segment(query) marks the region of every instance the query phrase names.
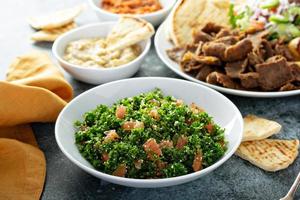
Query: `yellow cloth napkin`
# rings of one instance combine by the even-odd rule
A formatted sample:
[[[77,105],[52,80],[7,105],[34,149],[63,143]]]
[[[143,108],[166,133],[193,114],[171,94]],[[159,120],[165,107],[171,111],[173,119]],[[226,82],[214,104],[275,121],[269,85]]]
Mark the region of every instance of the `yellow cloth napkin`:
[[[54,122],[62,109],[73,96],[73,91],[71,86],[65,80],[62,74],[45,53],[37,52],[33,52],[19,57],[12,63],[8,71],[7,77],[7,81],[0,81],[0,177],[0,199],[39,199],[42,192],[45,178],[46,168],[44,153],[37,148],[37,144],[31,126],[25,123],[38,122]]]
[[[72,88],[64,79],[62,75],[56,66],[54,66],[49,58],[46,54],[38,52],[34,52],[19,57],[13,62],[8,71],[7,81],[0,81],[0,126],[8,126],[25,123],[34,122],[51,122],[55,120],[61,110],[72,97]]]

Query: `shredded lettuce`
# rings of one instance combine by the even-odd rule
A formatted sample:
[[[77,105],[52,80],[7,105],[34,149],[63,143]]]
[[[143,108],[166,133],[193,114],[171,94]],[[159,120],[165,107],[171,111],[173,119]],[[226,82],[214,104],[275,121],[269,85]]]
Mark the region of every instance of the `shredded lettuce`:
[[[249,6],[246,6],[244,11],[237,15],[236,24],[241,30],[245,30],[250,27],[251,23],[250,17],[251,19],[251,17],[254,13]]]
[[[278,38],[284,41],[289,41],[296,37],[298,37],[300,36],[300,32],[299,28],[292,24],[288,24],[280,23],[278,24],[277,24],[271,28],[270,29],[271,35],[273,36],[273,40],[274,39]]]
[[[242,30],[246,30],[250,25],[250,19],[253,14],[253,12],[249,6],[246,6],[244,11],[241,12],[236,15],[235,14],[234,8],[234,4],[231,4],[229,10],[229,17],[230,23],[233,28],[237,28],[237,27],[241,29]]]
[[[278,5],[279,7],[280,1],[278,0],[271,0],[264,2],[260,7],[263,9],[269,9],[276,8]]]
[[[269,21],[272,22],[277,23],[275,24],[284,23],[289,23],[289,18],[287,16],[277,15],[272,15],[269,17]]]
[[[249,5],[245,5],[242,9],[236,10],[234,4],[231,4],[229,10],[228,14],[229,18],[229,22],[233,28],[237,28],[241,30],[247,30],[253,26],[258,22],[270,30],[269,39],[277,39],[279,38],[288,42],[292,39],[300,36],[300,6],[297,4],[289,4],[285,5],[282,1],[278,0],[269,0],[260,3],[255,6],[250,7]]]
[[[229,17],[229,22],[232,27],[235,28],[237,27],[236,22],[237,18],[234,14],[234,4],[230,4],[228,15]]]

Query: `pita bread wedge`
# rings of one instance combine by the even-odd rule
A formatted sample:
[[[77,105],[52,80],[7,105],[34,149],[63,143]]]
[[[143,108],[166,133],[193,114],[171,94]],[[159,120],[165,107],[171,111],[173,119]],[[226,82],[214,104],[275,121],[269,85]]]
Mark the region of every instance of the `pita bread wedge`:
[[[177,46],[181,46],[187,44],[192,43],[194,30],[198,30],[204,27],[208,22],[212,22],[225,27],[230,27],[228,14],[230,6],[230,0],[179,0],[173,9],[171,18],[170,27],[170,36],[173,42]],[[235,0],[235,6],[238,6],[242,4],[245,4],[246,0]]]
[[[235,153],[238,156],[246,160],[260,168],[261,168],[267,171],[272,171],[272,172],[284,169],[294,162],[298,154],[299,140],[286,140],[268,139],[264,139],[266,140],[261,140],[244,142],[240,145],[238,149]]]
[[[171,32],[170,32],[172,40],[176,46],[181,45],[192,43],[193,38],[192,35],[194,29],[200,29],[204,27],[207,22],[213,22],[219,25],[228,26],[228,18],[227,14],[229,9],[230,4],[230,0],[181,0],[181,1],[174,10],[173,17],[171,24]]]
[[[85,5],[82,5],[63,10],[58,11],[54,13],[46,15],[34,17],[29,18],[28,21],[31,26],[36,29],[44,29],[42,30],[48,29],[52,29],[64,26],[65,25],[70,24],[74,19],[76,17],[80,14],[85,7]]]
[[[173,8],[167,18],[164,22],[165,23],[163,23],[165,27],[164,30],[165,28],[165,33],[166,37],[169,41],[173,43],[172,36],[171,37],[172,30],[173,26],[172,28],[172,23],[175,10],[176,10],[175,8],[179,6],[177,5],[181,3],[181,0],[178,0],[175,4]]]
[[[41,30],[36,32],[32,34],[31,39],[34,41],[38,42],[42,41],[51,42],[55,41],[60,35],[64,33],[77,27],[77,25],[73,22],[71,22],[71,23],[59,28],[52,29],[46,30]]]
[[[145,40],[151,37],[154,33],[155,32],[153,26],[149,23],[142,19],[130,16],[122,16],[109,34],[107,38],[107,42],[110,44],[108,49],[106,50],[111,51],[113,51],[123,49],[139,42],[143,40]]]
[[[281,129],[281,125],[278,123],[277,122],[262,118],[252,115],[247,115],[249,116],[244,117],[244,131],[242,141],[246,141],[259,140],[267,138],[274,134],[277,134]]]

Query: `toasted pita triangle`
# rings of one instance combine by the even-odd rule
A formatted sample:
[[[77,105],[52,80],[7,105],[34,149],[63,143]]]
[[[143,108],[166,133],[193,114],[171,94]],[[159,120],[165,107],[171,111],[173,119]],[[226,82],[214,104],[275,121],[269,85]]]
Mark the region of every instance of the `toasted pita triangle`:
[[[111,51],[123,49],[139,42],[143,40],[149,39],[154,33],[155,32],[153,26],[149,23],[142,19],[130,16],[125,15],[120,18],[118,22],[112,30],[107,37],[107,42],[110,44],[107,50]]]
[[[54,41],[62,34],[77,27],[77,26],[74,22],[70,22],[72,23],[66,25],[62,27],[56,28],[55,29],[43,30],[38,31],[32,34],[31,39],[34,41],[38,41],[36,42],[43,41],[52,42]]]
[[[281,129],[281,125],[278,123],[277,122],[262,118],[252,115],[247,115],[249,116],[244,117],[244,130],[243,137],[242,141],[246,141],[259,140],[267,138],[274,134],[277,134]]]
[[[82,5],[71,8],[62,10],[61,10],[51,14],[41,16],[33,17],[32,17],[28,19],[29,23],[33,28],[38,29],[52,29],[56,28],[61,27],[70,23],[74,20],[74,18],[78,16],[82,11],[85,7],[85,5]]]
[[[284,169],[294,162],[298,154],[299,140],[288,140],[268,139],[263,140],[251,141],[241,143],[241,144],[235,154],[260,168],[261,168],[267,171],[276,171]]]

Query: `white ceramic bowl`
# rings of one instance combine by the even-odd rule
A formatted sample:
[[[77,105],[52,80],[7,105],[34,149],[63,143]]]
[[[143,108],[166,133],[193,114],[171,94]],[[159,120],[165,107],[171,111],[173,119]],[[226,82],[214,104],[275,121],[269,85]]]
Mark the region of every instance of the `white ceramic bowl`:
[[[176,0],[159,0],[163,8],[160,10],[152,13],[142,14],[137,14],[133,15],[141,18],[153,24],[153,26],[157,26],[161,24],[162,22],[167,16],[176,2]],[[100,7],[101,3],[102,0],[89,0],[89,3],[92,8],[95,12],[99,19],[105,21],[114,21],[118,19],[120,15],[105,10]]]
[[[81,94],[71,101],[63,110],[58,117],[55,128],[55,136],[59,147],[66,156],[75,164],[90,174],[94,176],[113,183],[127,186],[147,188],[162,187],[176,185],[191,181],[207,174],[217,168],[230,158],[238,147],[242,139],[243,123],[242,117],[236,106],[227,98],[218,92],[205,86],[184,80],[167,78],[149,77],[136,78],[117,81],[105,84],[94,88]],[[216,123],[225,129],[225,137],[228,142],[228,149],[223,157],[214,164],[209,167],[197,172],[182,176],[172,178],[156,179],[133,179],[114,176],[98,171],[92,167],[90,163],[83,158],[76,147],[74,135],[75,131],[73,124],[75,120],[82,120],[82,115],[86,112],[96,108],[97,105],[102,104],[111,105],[120,99],[137,95],[143,92],[147,92],[157,87],[161,89],[165,95],[171,95],[183,100],[188,104],[194,102],[206,110],[213,118]]]
[[[63,57],[65,49],[68,43],[72,41],[77,40],[84,38],[99,37],[106,37],[110,31],[117,22],[105,22],[103,23],[99,23],[87,25],[77,28],[66,33],[61,36],[57,39],[55,41],[52,48],[52,51],[55,57],[63,68],[76,79],[87,83],[94,84],[100,84],[121,79],[128,78],[135,74],[138,70],[145,57],[149,50],[151,45],[151,41],[150,39],[140,42],[139,45],[142,49],[142,53],[138,57],[132,61],[126,64],[117,67],[111,68],[82,67],[78,65],[72,64],[64,60]]]

